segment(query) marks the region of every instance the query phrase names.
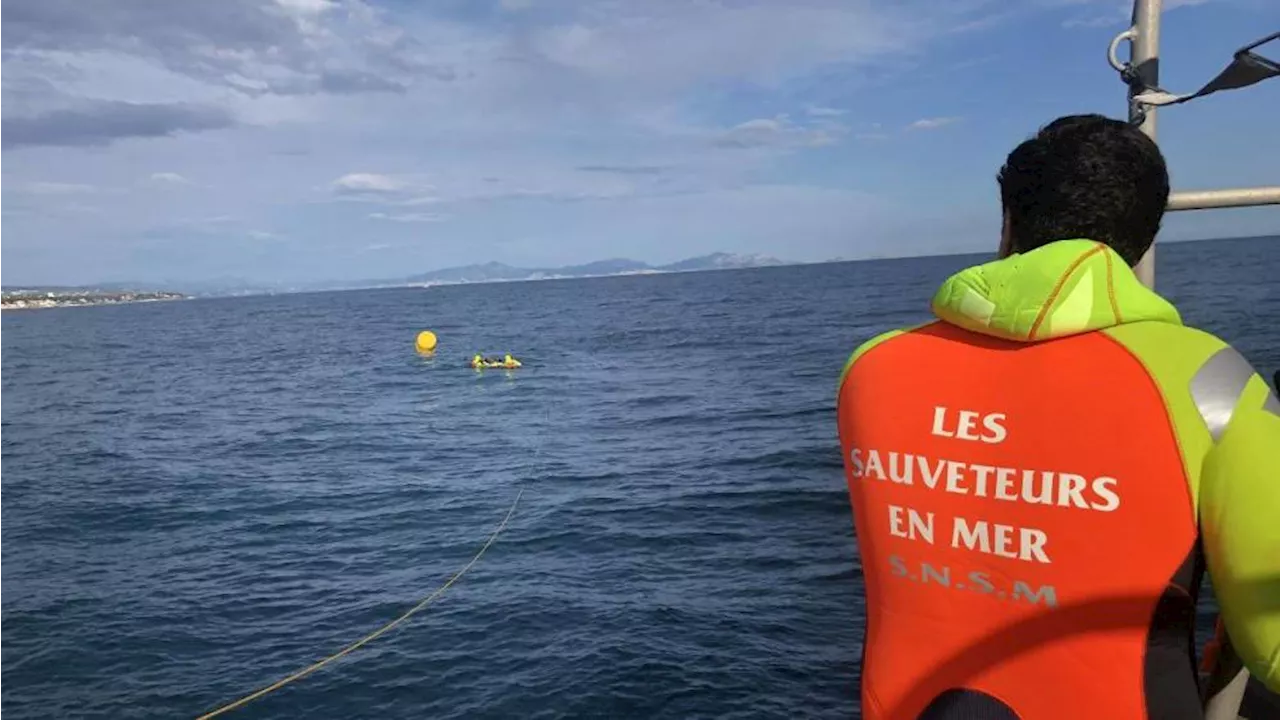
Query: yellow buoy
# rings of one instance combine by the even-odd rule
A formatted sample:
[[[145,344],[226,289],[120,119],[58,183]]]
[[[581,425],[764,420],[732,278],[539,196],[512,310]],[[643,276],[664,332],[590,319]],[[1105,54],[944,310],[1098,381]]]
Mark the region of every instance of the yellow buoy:
[[[429,353],[433,352],[437,345],[437,338],[435,334],[428,330],[424,330],[417,335],[416,342],[416,348],[419,353]]]

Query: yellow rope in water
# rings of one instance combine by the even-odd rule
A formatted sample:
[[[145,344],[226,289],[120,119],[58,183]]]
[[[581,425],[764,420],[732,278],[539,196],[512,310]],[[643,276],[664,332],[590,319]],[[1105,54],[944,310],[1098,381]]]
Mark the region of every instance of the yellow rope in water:
[[[484,554],[505,528],[513,514],[523,493],[521,488],[504,518],[486,542],[472,559],[443,585],[406,612],[391,622],[338,652],[251,694],[199,717],[198,720],[206,720],[238,708],[306,676],[339,659],[379,637],[405,621],[435,600],[467,572]]]

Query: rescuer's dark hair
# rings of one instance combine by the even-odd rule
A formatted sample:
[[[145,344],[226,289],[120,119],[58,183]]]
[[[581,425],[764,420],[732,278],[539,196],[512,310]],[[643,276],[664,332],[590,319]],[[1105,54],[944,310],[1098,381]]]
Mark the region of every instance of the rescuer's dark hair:
[[[1132,266],[1137,264],[1155,239],[1169,197],[1169,179],[1165,161],[1156,143],[1128,123],[1094,114],[1065,116],[1043,127],[1035,136],[1016,146],[997,175],[1012,252],[1026,252],[1055,241],[1084,238],[1107,244]]]

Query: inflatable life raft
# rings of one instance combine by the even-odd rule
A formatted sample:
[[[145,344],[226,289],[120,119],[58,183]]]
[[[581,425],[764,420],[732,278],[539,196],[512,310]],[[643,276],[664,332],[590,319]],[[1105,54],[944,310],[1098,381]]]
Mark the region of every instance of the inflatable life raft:
[[[473,358],[470,363],[470,367],[477,370],[484,369],[516,369],[522,367],[522,363],[519,360],[512,357],[508,357],[502,360],[486,358]]]

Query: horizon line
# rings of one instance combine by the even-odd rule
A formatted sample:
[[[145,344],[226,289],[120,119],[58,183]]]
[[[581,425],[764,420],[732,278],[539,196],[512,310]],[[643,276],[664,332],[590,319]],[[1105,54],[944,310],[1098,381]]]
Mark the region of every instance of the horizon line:
[[[405,278],[358,280],[304,280],[290,281],[231,278],[227,280],[248,285],[311,285],[316,287],[293,289],[249,288],[235,296],[278,294],[292,294],[449,285],[586,279],[635,275],[758,269],[776,267],[886,261],[985,254],[987,250],[956,250],[847,258],[839,257],[816,260],[785,260],[762,253],[739,253],[718,251],[658,265],[643,261],[620,257],[605,258],[551,267],[525,267],[492,260],[422,271],[416,274],[421,275],[495,265],[532,272],[549,272],[613,261],[633,262],[646,266],[641,269],[596,275],[572,275],[555,277],[499,278],[476,280],[431,281],[409,281]],[[117,286],[116,290],[138,290],[144,286],[154,286],[163,281],[99,281],[95,283],[67,284],[46,283],[42,284],[5,283],[0,279],[0,292],[49,289],[82,290],[102,289],[108,285]],[[760,257],[775,261],[779,264],[733,267],[666,270],[662,269],[685,262],[717,256]],[[1205,237],[1159,240],[1153,245],[1280,238],[1280,229],[1276,233],[1222,237]],[[217,283],[217,279],[183,280],[173,285]],[[339,285],[345,283],[369,283],[342,287],[319,287],[328,283]],[[226,295],[214,292],[207,297]]]

